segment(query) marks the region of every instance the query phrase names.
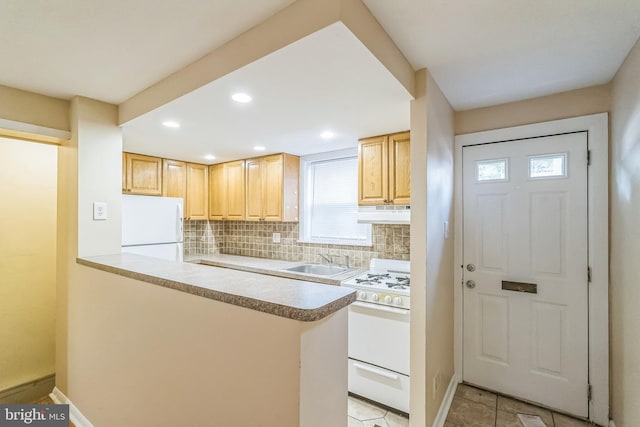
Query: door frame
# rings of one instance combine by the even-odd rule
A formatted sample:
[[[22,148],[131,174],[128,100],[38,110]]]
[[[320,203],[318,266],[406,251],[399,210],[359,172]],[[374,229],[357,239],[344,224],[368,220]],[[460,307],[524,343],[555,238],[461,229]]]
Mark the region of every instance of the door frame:
[[[454,168],[455,183],[454,188],[454,368],[457,382],[461,382],[463,377],[463,323],[462,196],[462,148],[468,146],[496,142],[501,142],[559,134],[586,131],[590,158],[590,165],[587,170],[588,224],[588,243],[589,265],[591,269],[591,281],[589,287],[588,377],[591,388],[591,399],[589,403],[589,420],[605,426],[609,424],[609,234],[608,214],[609,210],[608,188],[609,184],[608,161],[608,112],[591,115],[502,129],[459,135],[455,139]]]

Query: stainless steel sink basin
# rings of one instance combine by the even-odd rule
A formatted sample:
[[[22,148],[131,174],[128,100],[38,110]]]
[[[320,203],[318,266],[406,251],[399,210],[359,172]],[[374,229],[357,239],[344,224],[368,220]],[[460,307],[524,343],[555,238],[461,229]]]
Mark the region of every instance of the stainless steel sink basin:
[[[342,267],[334,265],[312,264],[302,264],[296,266],[285,269],[286,271],[323,276],[330,276],[339,274],[348,271],[349,269]]]

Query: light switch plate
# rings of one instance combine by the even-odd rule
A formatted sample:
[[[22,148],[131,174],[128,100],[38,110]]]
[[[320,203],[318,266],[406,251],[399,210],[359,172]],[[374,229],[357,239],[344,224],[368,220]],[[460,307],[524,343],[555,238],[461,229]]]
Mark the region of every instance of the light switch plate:
[[[280,243],[280,239],[281,237],[280,233],[273,233],[272,238],[273,243]]]
[[[107,209],[107,204],[104,202],[94,202],[93,205],[93,219],[96,220],[105,220],[108,218]]]

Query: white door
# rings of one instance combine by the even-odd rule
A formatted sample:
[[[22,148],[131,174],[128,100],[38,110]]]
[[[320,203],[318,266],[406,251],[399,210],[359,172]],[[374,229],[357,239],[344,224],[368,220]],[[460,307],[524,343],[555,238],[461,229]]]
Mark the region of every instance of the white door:
[[[464,147],[463,152],[463,369],[463,381],[584,417],[588,417],[588,288],[587,149],[587,132],[568,134]]]

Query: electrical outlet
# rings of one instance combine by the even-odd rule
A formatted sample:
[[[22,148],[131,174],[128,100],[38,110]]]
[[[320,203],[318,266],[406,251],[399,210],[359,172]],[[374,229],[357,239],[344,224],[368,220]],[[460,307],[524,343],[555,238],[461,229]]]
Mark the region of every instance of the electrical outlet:
[[[104,202],[94,202],[93,205],[93,219],[96,220],[105,220],[108,218],[107,209],[107,204]]]
[[[273,243],[280,243],[281,239],[281,237],[280,233],[273,233],[272,238]]]

